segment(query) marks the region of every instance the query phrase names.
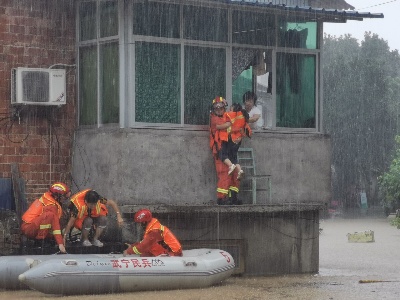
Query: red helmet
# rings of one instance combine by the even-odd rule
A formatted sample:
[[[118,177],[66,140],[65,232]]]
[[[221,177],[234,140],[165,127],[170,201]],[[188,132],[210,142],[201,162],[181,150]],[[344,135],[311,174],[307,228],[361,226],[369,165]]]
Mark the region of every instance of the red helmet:
[[[69,188],[65,183],[59,182],[55,182],[57,183],[52,184],[49,190],[51,193],[56,194],[65,195],[69,193]]]
[[[136,213],[134,217],[134,222],[141,223],[146,222],[150,222],[152,218],[152,213],[147,209],[142,209],[137,212]]]
[[[225,107],[227,106],[227,102],[223,97],[219,96],[217,96],[214,100],[213,98],[212,104],[213,108],[218,108]]]

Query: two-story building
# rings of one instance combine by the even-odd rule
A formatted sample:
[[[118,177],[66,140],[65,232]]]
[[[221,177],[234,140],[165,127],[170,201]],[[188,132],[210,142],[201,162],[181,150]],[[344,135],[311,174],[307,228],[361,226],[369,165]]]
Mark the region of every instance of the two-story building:
[[[116,199],[128,220],[139,207],[148,207],[179,236],[185,247],[218,247],[231,251],[237,262],[239,274],[258,275],[318,272],[319,214],[331,197],[330,137],[322,131],[323,98],[321,66],[324,22],[343,22],[384,16],[345,10],[353,7],[343,1],[281,0],[272,1],[162,0],[137,1],[115,0],[40,0],[24,2],[3,1],[0,5],[2,12],[0,23],[2,85],[0,91],[0,106],[3,135],[1,147],[3,153],[0,171],[6,186],[9,178],[14,177],[14,191],[22,190],[29,203],[52,182],[61,180],[70,183],[73,191],[91,187],[108,198]],[[208,140],[209,115],[212,99],[223,95],[229,103],[240,102],[245,91],[254,91],[258,96],[257,106],[262,110],[262,121],[251,140],[246,140],[242,146],[253,150],[257,174],[268,174],[271,184],[262,181],[257,185],[264,188],[253,197],[252,192],[240,191],[244,206],[216,206],[216,176]]]

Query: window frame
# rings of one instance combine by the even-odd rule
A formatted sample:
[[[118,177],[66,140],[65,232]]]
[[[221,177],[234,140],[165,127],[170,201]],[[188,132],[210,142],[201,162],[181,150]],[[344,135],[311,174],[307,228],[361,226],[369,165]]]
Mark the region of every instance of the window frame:
[[[120,40],[121,24],[120,25],[121,9],[122,0],[85,0],[78,3],[76,10],[76,22],[77,28],[76,32],[77,48],[77,67],[79,71],[77,72],[78,100],[79,104],[77,108],[78,112],[78,126],[83,127],[92,127],[95,125],[81,125],[80,119],[81,115],[80,111],[81,103],[80,73],[81,69],[80,60],[81,49],[88,47],[96,47],[96,56],[97,66],[96,77],[97,82],[96,91],[97,104],[96,108],[97,112],[96,121],[96,127],[115,126],[116,123],[103,124],[101,121],[102,119],[101,113],[102,105],[102,90],[100,87],[100,82],[102,81],[101,74],[102,63],[101,52],[101,46],[106,44],[115,43],[119,44]],[[118,34],[113,36],[101,37],[100,11],[101,3],[105,2],[117,2],[118,7],[117,12],[119,21],[118,24]],[[80,22],[80,5],[86,2],[96,2],[96,17],[95,15],[96,23],[96,38],[88,40],[80,40],[81,29]],[[120,92],[119,102],[121,105],[121,94]],[[119,61],[119,66],[121,66],[121,55]],[[120,121],[121,119],[121,106],[120,108]],[[121,80],[119,89],[121,89]],[[120,76],[121,72],[119,72],[119,77]]]
[[[298,128],[276,127],[276,78],[272,75],[272,100],[268,110],[272,111],[264,122],[264,129],[290,131],[320,131],[321,113],[322,106],[321,99],[322,93],[320,83],[320,48],[322,36],[322,23],[317,22],[317,49],[293,48],[278,47],[279,38],[278,33],[279,13],[266,10],[262,13],[271,13],[275,19],[275,45],[270,46],[260,45],[252,45],[232,42],[232,15],[234,10],[242,10],[252,12],[259,12],[259,8],[250,7],[233,4],[216,3],[212,4],[191,2],[187,4],[179,1],[167,2],[179,5],[180,9],[180,38],[173,38],[133,35],[133,2],[144,2],[140,0],[126,1],[122,0],[116,0],[118,4],[119,34],[115,36],[86,41],[79,41],[80,26],[79,13],[79,5],[77,11],[78,58],[80,46],[96,45],[99,50],[101,44],[117,40],[121,46],[119,50],[120,58],[119,66],[120,86],[119,100],[120,110],[119,128],[150,128],[154,127],[169,128],[182,128],[189,130],[205,129],[209,125],[196,125],[184,124],[184,92],[184,47],[189,46],[212,47],[225,49],[226,57],[225,72],[226,92],[225,96],[229,103],[232,98],[232,48],[258,49],[272,53],[272,74],[276,73],[276,54],[280,52],[289,53],[306,54],[315,56],[316,65],[315,74],[315,128]],[[136,122],[135,117],[135,74],[135,42],[149,42],[175,44],[180,45],[181,51],[180,64],[181,72],[180,105],[180,123],[176,124],[164,123],[150,123]],[[185,5],[196,6],[205,6],[216,7],[227,10],[228,20],[228,42],[189,40],[183,38],[183,13]],[[115,124],[101,124],[100,112],[100,90],[98,86],[98,108],[97,127]],[[97,33],[99,38],[100,19],[97,11]],[[87,0],[97,2],[98,8],[100,2],[109,0]],[[147,0],[151,2],[166,3],[161,0]],[[98,72],[98,82],[100,82],[100,72]],[[98,66],[100,66],[99,56],[98,52]]]

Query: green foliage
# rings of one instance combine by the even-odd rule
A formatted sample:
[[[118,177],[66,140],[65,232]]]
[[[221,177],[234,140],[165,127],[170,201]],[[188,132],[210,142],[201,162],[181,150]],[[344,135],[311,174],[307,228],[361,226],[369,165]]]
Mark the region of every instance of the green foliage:
[[[388,171],[384,173],[378,177],[378,182],[380,191],[383,198],[382,200],[385,207],[392,207],[394,203],[400,199],[400,136],[395,136],[396,145],[396,149],[395,154]]]
[[[355,207],[355,202],[348,195],[349,187],[354,186],[365,189],[368,195],[368,199],[378,204],[377,177],[386,171],[392,159],[395,146],[394,138],[400,131],[400,57],[397,50],[391,52],[386,41],[369,32],[365,33],[364,40],[360,43],[350,35],[345,35],[340,37],[325,35],[323,51],[323,77],[324,105],[323,116],[325,132],[331,135],[332,145],[332,164],[335,170],[333,178],[333,198],[342,199],[345,207]],[[387,186],[385,190],[389,196],[393,191],[389,191],[389,176],[382,179]]]
[[[400,229],[400,217],[397,217],[395,218],[390,221],[390,225],[395,226],[398,228],[396,229]]]

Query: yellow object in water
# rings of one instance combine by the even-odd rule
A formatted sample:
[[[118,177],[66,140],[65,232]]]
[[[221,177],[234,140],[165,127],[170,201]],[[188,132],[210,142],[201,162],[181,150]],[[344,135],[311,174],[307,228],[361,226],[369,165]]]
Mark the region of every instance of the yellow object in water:
[[[348,242],[359,243],[364,243],[375,242],[374,237],[374,232],[370,230],[369,231],[361,232],[349,233],[347,234],[348,240]]]

